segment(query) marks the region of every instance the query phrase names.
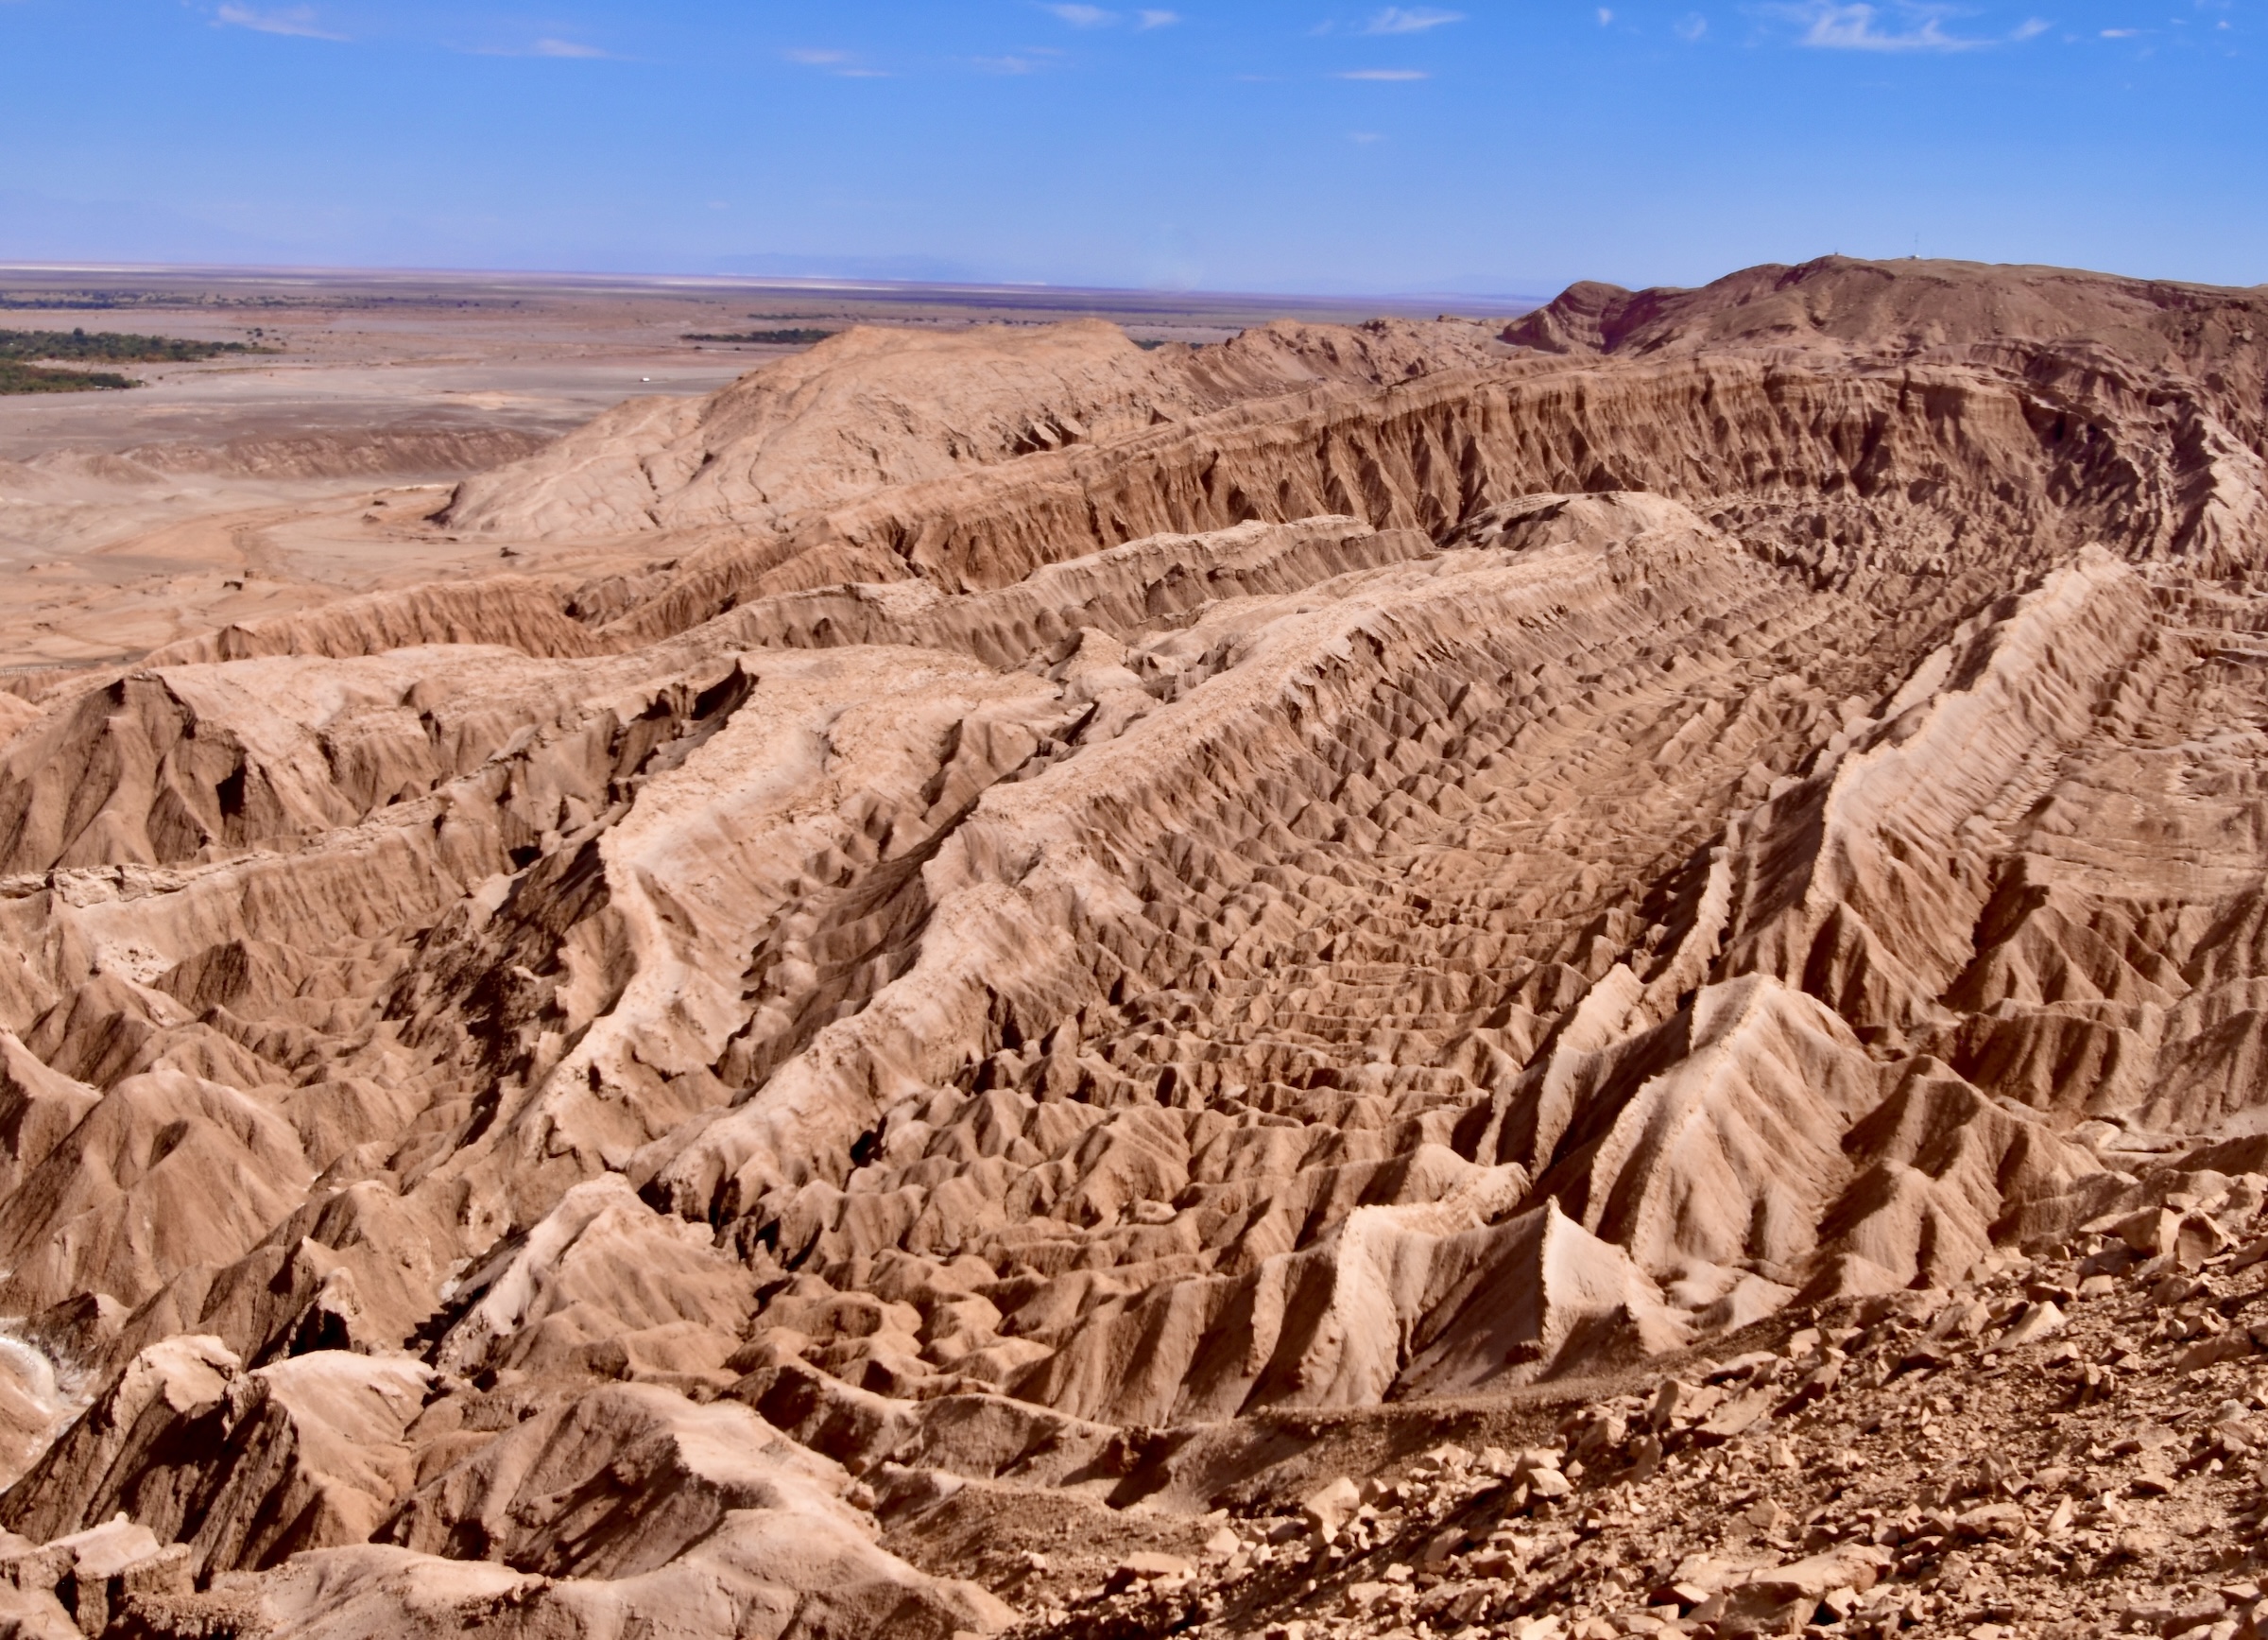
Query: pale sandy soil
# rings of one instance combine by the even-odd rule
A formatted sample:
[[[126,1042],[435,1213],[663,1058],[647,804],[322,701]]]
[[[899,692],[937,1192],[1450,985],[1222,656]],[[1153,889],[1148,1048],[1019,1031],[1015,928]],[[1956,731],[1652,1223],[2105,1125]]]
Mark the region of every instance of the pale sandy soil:
[[[0,672],[113,664],[215,626],[312,607],[341,596],[512,567],[574,577],[639,567],[640,553],[456,540],[421,523],[464,475],[519,457],[634,395],[701,395],[795,348],[689,343],[684,335],[880,321],[919,328],[1045,323],[1074,313],[1106,313],[1142,339],[1215,340],[1289,304],[1100,295],[784,288],[704,282],[567,281],[490,276],[261,276],[144,271],[102,274],[0,269],[0,328],[114,330],[272,344],[279,354],[131,369],[146,385],[132,391],[0,398]],[[1314,317],[1349,317],[1311,302]]]
[[[440,502],[457,476],[533,448],[633,394],[709,392],[755,362],[740,351],[696,350],[676,337],[732,315],[716,304],[642,295],[491,291],[374,308],[350,304],[369,294],[344,285],[305,297],[339,297],[347,305],[45,309],[0,314],[9,327],[115,329],[244,341],[257,325],[281,354],[132,370],[146,385],[130,392],[0,399],[0,665],[22,667],[113,662],[215,625],[306,607],[349,593],[494,568],[498,545],[467,546],[403,527]]]

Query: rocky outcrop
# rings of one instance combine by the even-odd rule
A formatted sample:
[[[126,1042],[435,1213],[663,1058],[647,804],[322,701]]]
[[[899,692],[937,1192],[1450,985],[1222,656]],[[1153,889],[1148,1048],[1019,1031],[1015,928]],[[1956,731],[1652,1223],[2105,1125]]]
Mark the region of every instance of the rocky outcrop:
[[[763,527],[864,492],[937,479],[1039,451],[1102,443],[1231,401],[1330,381],[1382,385],[1490,357],[1486,342],[1465,327],[1381,320],[1351,331],[1287,322],[1269,324],[1201,354],[1180,346],[1146,354],[1116,326],[1091,319],[1037,329],[919,332],[854,327],[701,401],[636,399],[518,465],[461,484],[447,514],[452,526],[489,533],[555,538],[729,525]]]
[[[563,610],[557,591],[542,582],[522,578],[490,577],[454,585],[424,586],[344,599],[311,613],[227,626],[209,635],[164,647],[143,658],[146,666],[243,660],[272,655],[361,656],[428,645],[488,645],[547,658],[584,657],[603,652],[605,646]]]

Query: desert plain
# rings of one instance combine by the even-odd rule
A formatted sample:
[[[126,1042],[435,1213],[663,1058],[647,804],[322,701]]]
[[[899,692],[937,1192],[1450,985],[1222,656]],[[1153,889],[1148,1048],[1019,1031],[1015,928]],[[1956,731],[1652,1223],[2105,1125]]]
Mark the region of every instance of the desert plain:
[[[0,617],[0,666],[76,665],[129,658],[191,632],[318,603],[337,594],[494,571],[503,548],[413,527],[462,476],[524,456],[631,397],[703,394],[809,342],[694,342],[687,337],[834,331],[869,321],[919,332],[988,323],[1023,329],[1075,316],[1112,318],[1142,340],[1217,341],[1285,310],[1326,320],[1371,317],[1370,308],[1339,302],[901,285],[834,286],[677,281],[36,268],[0,271],[0,329],[112,331],[237,343],[270,351],[204,361],[129,367],[143,386],[129,392],[0,396],[0,568],[16,593]],[[614,561],[570,547],[562,574]]]

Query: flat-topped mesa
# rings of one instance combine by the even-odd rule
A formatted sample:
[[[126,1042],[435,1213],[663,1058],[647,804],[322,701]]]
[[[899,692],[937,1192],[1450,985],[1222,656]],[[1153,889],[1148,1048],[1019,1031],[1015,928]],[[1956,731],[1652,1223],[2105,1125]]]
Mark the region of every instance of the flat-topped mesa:
[[[1673,1541],[1835,1395],[1880,1396],[1847,1440],[1909,1445],[1944,1412],[1901,1374],[1980,1368],[1970,1389],[2047,1382],[2036,1355],[2112,1281],[2149,1271],[2076,1392],[2105,1405],[2149,1329],[2235,1371],[2239,1228],[2259,1215],[2268,978],[2259,296],[2040,270],[1825,261],[1675,293],[1578,286],[1497,340],[1474,323],[1263,326],[1219,347],[1140,349],[1110,326],[845,334],[699,401],[643,401],[458,492],[451,530],[580,542],[614,574],[504,575],[394,589],[181,640],[140,662],[0,696],[0,1309],[23,1318],[0,1375],[0,1613],[29,1632],[157,1635],[732,1632],[949,1639],[1057,1612],[1060,1632],[1238,1632],[1328,1619],[1380,1637],[1400,1622],[1530,1621],[1590,1564],[1550,1515],[1571,1496],[1619,1547],[1612,1586],[1741,1624],[1847,1616],[1887,1553],[2005,1523],[1802,1499],[1850,1542],[1744,1513],[1771,1563],[1704,1562]],[[2002,1476],[1982,1484],[2057,1550],[2073,1523]],[[1400,1454],[1396,1492],[1357,1486],[1345,1452]],[[1418,1577],[1323,1580],[1389,1552]]]

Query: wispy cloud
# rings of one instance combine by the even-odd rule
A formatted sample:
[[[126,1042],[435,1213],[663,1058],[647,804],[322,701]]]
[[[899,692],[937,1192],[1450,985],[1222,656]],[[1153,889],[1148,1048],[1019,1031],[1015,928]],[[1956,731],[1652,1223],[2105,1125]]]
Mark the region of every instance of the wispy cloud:
[[[1694,13],[1673,25],[1673,30],[1679,38],[1691,43],[1698,42],[1707,34],[1709,24],[1704,16]]]
[[[2139,37],[2142,31],[2139,28],[2127,27],[2113,27],[2101,30],[2100,38],[2110,40],[2122,40]]]
[[[1357,81],[1392,82],[1420,81],[1429,78],[1430,75],[1423,70],[1383,68],[1354,70],[1342,72],[1336,77],[1342,79]]]
[[[1794,15],[1808,25],[1800,43],[1811,48],[1884,52],[1956,52],[1975,49],[1990,42],[1946,34],[1943,26],[1944,12],[1936,8],[1899,6],[1897,20],[1886,24],[1881,10],[1872,4],[1821,0],[1814,4],[1794,9]]]
[[[618,60],[614,54],[586,43],[558,38],[546,37],[523,44],[490,44],[450,47],[472,56],[518,59],[536,58],[562,60]]]
[[[852,53],[833,48],[791,48],[781,53],[784,60],[796,64],[825,71],[837,78],[890,78],[888,72],[861,64]]]
[[[320,27],[313,7],[301,6],[265,11],[242,4],[223,4],[215,11],[215,26],[241,27],[268,34],[343,43],[348,37]]]
[[[1030,56],[1010,55],[998,57],[980,57],[973,60],[975,66],[986,72],[1002,75],[1022,76],[1039,72],[1050,65]]]
[[[1171,10],[1161,9],[1143,9],[1137,15],[1137,27],[1144,30],[1176,26],[1181,21],[1180,15]]]
[[[1805,26],[1800,43],[1812,48],[1885,52],[1964,52],[2029,42],[2049,31],[2051,24],[2038,18],[2028,19],[2002,37],[1947,33],[1946,21],[1958,13],[1951,6],[1896,0],[1886,9],[1859,0],[1813,0],[1807,4],[1778,8],[1779,13]]]
[[[1463,21],[1465,14],[1427,8],[1388,7],[1372,19],[1362,32],[1372,35],[1393,35],[1418,33]]]
[[[1118,21],[1116,14],[1096,6],[1085,4],[1049,4],[1041,8],[1074,27],[1091,28],[1107,26]]]

